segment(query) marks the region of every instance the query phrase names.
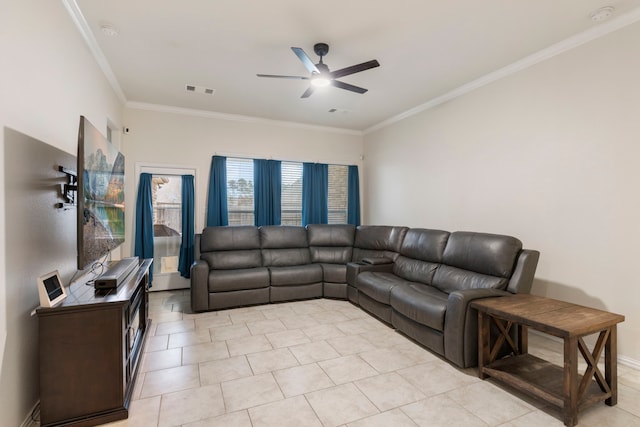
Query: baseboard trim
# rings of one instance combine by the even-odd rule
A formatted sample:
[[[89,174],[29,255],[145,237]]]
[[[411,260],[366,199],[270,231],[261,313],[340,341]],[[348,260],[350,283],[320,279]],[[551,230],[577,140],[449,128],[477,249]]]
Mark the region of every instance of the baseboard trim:
[[[623,355],[618,355],[617,360],[619,364],[628,367],[638,370],[640,370],[640,361]],[[561,343],[564,341],[557,337],[549,335],[539,331],[533,329],[529,329],[528,332],[537,335],[542,336],[556,342]]]
[[[626,356],[619,356],[618,359],[619,364],[638,370],[640,370],[640,361],[635,359],[630,358]]]
[[[23,422],[21,423],[19,427],[38,427],[40,423],[32,418],[39,419],[39,399],[34,405],[27,415]]]

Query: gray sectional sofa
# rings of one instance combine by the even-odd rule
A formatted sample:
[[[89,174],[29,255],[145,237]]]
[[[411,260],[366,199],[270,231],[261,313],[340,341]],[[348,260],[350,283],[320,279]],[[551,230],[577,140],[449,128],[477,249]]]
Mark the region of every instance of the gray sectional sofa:
[[[477,316],[468,305],[474,299],[530,292],[539,256],[537,251],[522,248],[522,243],[514,237],[483,233],[446,231],[387,226],[309,225],[305,227],[285,226],[247,226],[207,227],[196,238],[195,262],[191,268],[191,309],[197,312],[249,305],[322,297],[346,299],[460,367],[468,367],[477,365]]]

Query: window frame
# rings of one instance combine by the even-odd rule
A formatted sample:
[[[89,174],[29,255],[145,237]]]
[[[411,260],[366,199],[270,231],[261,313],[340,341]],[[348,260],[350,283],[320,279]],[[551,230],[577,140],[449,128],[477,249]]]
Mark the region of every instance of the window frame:
[[[253,182],[253,161],[256,158],[233,156],[226,156],[227,178],[227,203],[228,225],[251,225],[255,224],[255,209],[254,205],[255,195],[255,182]],[[280,160],[281,164],[281,177],[282,181],[281,190],[281,225],[294,225],[301,226],[302,222],[302,191],[303,161]],[[349,165],[338,163],[326,163],[329,169],[329,189],[327,202],[329,211],[328,214],[328,224],[346,224],[348,220],[348,171]],[[229,177],[229,161],[235,162],[240,161],[247,164],[244,174],[250,177],[253,190],[250,203],[246,203],[247,206],[251,205],[251,211],[247,209],[240,210],[231,208],[233,199],[230,197],[231,189],[229,185],[231,181]],[[284,174],[292,164],[299,165],[299,195],[295,194],[300,201],[298,209],[292,209],[287,205],[284,191],[286,187],[285,185]],[[344,168],[344,188],[342,189],[344,206],[333,207],[330,205],[332,190],[331,169],[337,167]],[[233,215],[249,214],[251,212],[251,215],[239,220],[234,220]],[[331,220],[337,216],[339,220]],[[289,219],[293,214],[295,219]],[[331,210],[336,211],[332,214]]]

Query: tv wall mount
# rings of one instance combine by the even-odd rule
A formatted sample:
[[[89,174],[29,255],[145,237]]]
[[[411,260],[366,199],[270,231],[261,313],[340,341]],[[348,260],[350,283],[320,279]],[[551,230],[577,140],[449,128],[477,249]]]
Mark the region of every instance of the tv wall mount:
[[[76,201],[78,186],[77,176],[77,172],[66,168],[62,166],[58,166],[58,171],[64,173],[67,178],[67,183],[61,185],[61,192],[65,202],[60,202],[55,204],[56,208],[68,209],[73,208],[77,206],[77,201]]]

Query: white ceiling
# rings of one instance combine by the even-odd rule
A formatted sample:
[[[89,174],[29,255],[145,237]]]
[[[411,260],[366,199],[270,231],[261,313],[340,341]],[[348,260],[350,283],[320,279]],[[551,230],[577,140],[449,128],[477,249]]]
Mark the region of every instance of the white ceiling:
[[[327,0],[313,2],[297,0],[163,0],[64,0],[71,12],[94,38],[93,53],[106,59],[102,65],[114,86],[118,87],[129,105],[149,104],[174,107],[363,131],[456,90],[537,53],[582,33],[593,34],[613,22],[634,23],[640,9],[640,0],[393,0]],[[258,78],[255,73],[308,76],[307,71],[289,47],[301,47],[317,63],[312,46],[317,42],[329,43],[330,51],[323,61],[334,70],[377,58],[380,67],[341,78],[344,82],[368,88],[368,92],[362,95],[331,87],[316,91],[309,99],[299,98],[309,85],[307,81]],[[615,14],[607,21],[593,22],[589,13],[603,6],[614,6]],[[214,96],[186,92],[186,84],[215,89]],[[102,24],[111,24],[119,30],[119,36],[107,37],[100,28]]]

